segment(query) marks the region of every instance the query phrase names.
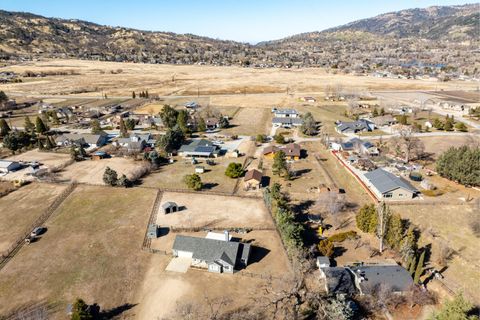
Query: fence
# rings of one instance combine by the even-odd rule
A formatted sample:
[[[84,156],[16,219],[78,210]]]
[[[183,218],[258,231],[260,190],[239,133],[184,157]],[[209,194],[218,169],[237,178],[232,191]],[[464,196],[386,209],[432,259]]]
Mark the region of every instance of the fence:
[[[14,243],[5,251],[4,251],[0,257],[0,270],[6,265],[8,261],[14,257],[25,243],[25,239],[29,236],[32,230],[44,224],[53,213],[69,195],[73,192],[77,185],[75,184],[70,184],[49,206],[32,224],[22,235],[18,237]]]
[[[142,245],[142,249],[150,249],[151,244],[151,240],[148,236],[148,226],[151,224],[156,224],[157,215],[159,210],[161,201],[163,195],[163,191],[157,190],[157,194],[152,208],[145,233],[144,238]]]
[[[176,227],[170,226],[169,228],[171,232],[175,233],[184,232],[190,232],[213,231],[222,231],[226,230],[230,232],[241,233],[247,233],[251,231],[273,231],[277,229],[273,227],[255,227],[251,228],[251,227],[247,228],[231,227],[212,227],[204,226],[194,227],[174,226]]]

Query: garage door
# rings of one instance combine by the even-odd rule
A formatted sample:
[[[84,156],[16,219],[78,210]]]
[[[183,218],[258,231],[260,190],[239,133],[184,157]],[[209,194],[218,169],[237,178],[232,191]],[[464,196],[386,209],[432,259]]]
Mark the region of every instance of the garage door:
[[[179,257],[192,258],[193,253],[192,252],[182,251],[177,251],[177,256]]]

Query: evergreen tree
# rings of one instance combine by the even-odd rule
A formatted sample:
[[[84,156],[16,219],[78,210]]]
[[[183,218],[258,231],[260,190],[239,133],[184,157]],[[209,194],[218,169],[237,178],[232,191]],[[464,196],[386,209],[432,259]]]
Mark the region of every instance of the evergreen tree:
[[[6,119],[0,119],[0,137],[4,137],[8,135],[11,130],[11,129],[5,120]]]
[[[15,133],[17,132],[10,132],[9,134],[3,137],[3,146],[8,149],[12,151],[12,153],[14,153],[22,147],[17,134]]]
[[[227,117],[221,116],[219,120],[219,127],[222,128],[228,128],[230,125],[229,121]]]
[[[468,130],[468,129],[464,123],[459,121],[455,125],[455,129],[462,132],[467,132]]]
[[[70,148],[70,153],[71,159],[75,161],[78,160],[78,153],[74,145],[73,144]]]
[[[117,181],[117,186],[122,187],[128,188],[132,186],[134,184],[125,176],[127,175],[123,174],[122,175]]]
[[[469,314],[475,306],[465,299],[462,294],[458,294],[453,300],[445,302],[441,308],[439,312],[434,312],[427,320],[479,320],[478,316],[473,315],[469,315]]]
[[[5,93],[4,91],[0,91],[0,104],[1,104],[8,101],[8,97]]]
[[[183,133],[178,126],[177,126],[172,129],[168,129],[165,135],[160,136],[157,141],[156,143],[157,147],[161,148],[164,152],[169,153],[180,148],[182,144],[185,140],[185,137]]]
[[[37,116],[36,119],[35,128],[36,126],[36,132],[39,134],[43,134],[48,131],[48,130],[47,126],[46,126],[41,118]]]
[[[123,118],[120,118],[119,126],[120,136],[123,138],[127,138],[128,136],[128,131],[127,129],[124,121]]]
[[[177,124],[177,120],[178,112],[173,108],[168,105],[165,105],[160,113],[160,116],[164,125],[168,128],[172,128]]]
[[[178,112],[177,117],[176,123],[185,135],[189,134],[190,132],[190,131],[187,124],[188,124],[188,113],[186,110],[182,110]]]
[[[301,132],[304,134],[312,136],[313,135],[317,134],[317,123],[310,112],[307,112],[303,117],[303,122],[300,128]]]
[[[356,223],[358,228],[362,231],[368,233],[375,233],[375,232],[377,228],[377,210],[373,204],[368,204],[370,205],[366,205],[362,206],[356,216]]]
[[[372,117],[377,117],[378,115],[378,111],[376,107],[375,106],[372,112]]]
[[[190,174],[192,175],[187,175],[184,177],[184,181],[188,188],[192,189],[196,191],[200,190],[203,188],[203,184],[199,175],[195,174]]]
[[[55,146],[50,137],[48,136],[46,136],[45,143],[46,141],[45,145],[45,149],[50,150],[54,148]]]
[[[400,248],[404,233],[404,223],[401,218],[399,214],[392,214],[387,223],[388,227],[385,235],[385,239],[390,248],[396,249]]]
[[[286,156],[284,152],[280,150],[275,153],[274,157],[274,161],[272,167],[272,172],[277,175],[282,176],[288,174],[288,168],[286,160]]]
[[[33,124],[28,116],[26,116],[24,120],[24,127],[25,131],[29,132],[31,133],[35,131],[35,125]]]
[[[409,272],[412,277],[413,277],[414,274],[416,269],[416,258],[417,257],[413,256],[411,262],[409,266]]]
[[[200,132],[205,132],[206,130],[206,124],[203,118],[201,116],[198,120],[197,129]]]
[[[480,186],[480,175],[477,173],[480,172],[480,148],[478,147],[461,146],[460,148],[452,147],[442,154],[441,154],[436,163],[436,169],[439,174],[444,177],[454,181],[457,181],[463,185]]]
[[[91,132],[93,134],[101,134],[103,132],[99,122],[99,121],[95,119],[90,122]]]
[[[149,94],[147,89],[145,92],[145,98],[149,98]]]
[[[130,119],[126,119],[125,124],[126,129],[130,130],[134,130],[136,125],[136,123],[135,119],[129,118]]]
[[[383,107],[380,109],[379,115],[380,113],[380,116],[384,116],[385,115],[385,111]]]
[[[93,316],[90,312],[90,308],[89,307],[82,299],[78,298],[77,298],[73,305],[72,311],[71,320],[93,320]]]
[[[136,95],[135,91],[132,91],[132,99],[136,99]]]
[[[237,178],[243,175],[244,174],[244,170],[242,164],[240,163],[233,163],[233,162],[228,165],[226,170],[225,173],[226,176],[232,178]]]
[[[420,278],[420,277],[423,273],[424,270],[423,267],[425,256],[425,249],[421,254],[417,265],[415,271],[414,280],[414,284],[419,284]]]
[[[104,170],[103,180],[106,185],[114,186],[117,185],[118,175],[117,177],[117,172],[109,167],[106,167],[105,172]]]
[[[405,115],[401,115],[399,118],[399,123],[403,125],[407,125],[408,123],[408,117]]]

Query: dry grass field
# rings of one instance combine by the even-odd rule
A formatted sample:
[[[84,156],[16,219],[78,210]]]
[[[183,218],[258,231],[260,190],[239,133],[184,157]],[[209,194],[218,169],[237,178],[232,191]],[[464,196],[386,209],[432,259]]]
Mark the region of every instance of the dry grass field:
[[[74,181],[82,183],[99,184],[103,184],[103,175],[107,167],[109,167],[117,172],[119,178],[123,173],[129,178],[135,169],[141,167],[141,162],[126,158],[115,157],[113,158],[103,159],[98,161],[90,160],[75,162],[61,171],[60,177],[61,179]]]
[[[84,297],[88,303],[96,302],[105,310],[137,303],[134,299],[136,291],[144,276],[151,256],[140,249],[149,215],[155,196],[155,190],[78,186],[76,190],[65,200],[45,225],[49,229],[39,241],[23,248],[5,267],[0,274],[0,301],[9,303],[0,303],[0,314],[4,314],[13,309],[26,303],[45,301],[54,305],[56,313],[50,316],[51,319],[65,319],[65,307],[77,297]]]
[[[163,109],[164,105],[163,104],[153,103],[152,104],[148,104],[136,109],[135,112],[135,113],[139,114],[143,114],[152,115],[160,113]]]
[[[149,187],[162,188],[188,189],[183,180],[185,175],[195,173],[195,166],[199,165],[205,167],[205,172],[200,175],[205,189],[213,191],[226,192],[232,192],[238,179],[233,179],[225,176],[225,171],[229,163],[234,162],[242,163],[244,161],[244,157],[233,159],[222,158],[214,159],[216,164],[212,166],[206,164],[206,160],[198,159],[198,164],[195,165],[191,164],[191,160],[175,157],[175,163],[163,166],[157,171],[150,174],[142,179],[142,185]]]
[[[12,192],[5,196],[0,198],[0,232],[0,252],[6,250],[20,236],[27,232],[31,225],[44,211],[65,188],[66,186],[49,184],[32,183]]]
[[[80,96],[92,96],[102,92],[110,96],[121,96],[130,97],[132,91],[148,90],[150,94],[169,95],[195,95],[199,92],[203,95],[265,93],[282,93],[323,92],[328,84],[332,86],[340,84],[345,88],[358,91],[371,90],[415,90],[454,89],[460,85],[465,89],[475,88],[476,84],[468,82],[443,82],[421,80],[384,79],[378,78],[331,74],[320,68],[302,69],[260,69],[233,67],[193,66],[181,66],[123,63],[57,59],[53,60],[46,60],[28,62],[8,67],[4,70],[22,73],[28,70],[37,71],[73,70],[81,75],[51,76],[22,83],[0,85],[0,89],[4,90],[8,93],[59,95],[81,92],[74,94]],[[121,73],[111,75],[110,71],[122,69]]]
[[[241,108],[230,122],[231,127],[226,129],[222,129],[222,133],[229,135],[243,135],[254,136],[258,134],[268,134],[270,130],[271,124],[271,120],[272,116],[270,110],[265,108],[250,108]]]
[[[177,193],[165,192],[162,197],[162,204],[168,201],[172,201],[186,208],[179,212],[171,214],[163,214],[161,207],[157,217],[157,224],[161,226],[185,227],[189,228],[194,227],[226,227],[249,227],[254,228],[273,227],[273,223],[269,214],[265,208],[262,199],[248,199],[237,197],[197,194],[199,193]]]

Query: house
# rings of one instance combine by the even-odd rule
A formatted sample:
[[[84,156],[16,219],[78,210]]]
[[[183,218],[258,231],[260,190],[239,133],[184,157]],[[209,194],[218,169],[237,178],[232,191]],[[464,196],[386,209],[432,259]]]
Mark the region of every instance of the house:
[[[346,151],[354,150],[361,154],[372,156],[377,156],[379,155],[379,151],[377,147],[369,141],[365,141],[358,138],[354,138],[345,143],[345,148],[341,148],[343,149],[341,150]],[[346,148],[348,144],[349,149]]]
[[[246,244],[238,242],[230,241],[228,232],[225,232],[225,239],[221,240],[178,235],[176,237],[172,249],[172,253],[174,257],[178,257],[191,258],[191,266],[206,269],[210,272],[219,273],[233,273],[235,269],[247,266],[250,253],[250,244]]]
[[[263,175],[262,172],[259,171],[255,169],[250,169],[252,170],[247,171],[244,178],[244,186],[245,190],[255,190],[260,188],[261,186],[262,179]]]
[[[364,175],[368,180],[371,186],[371,189],[379,200],[383,199],[394,200],[406,200],[411,199],[418,194],[418,190],[415,188],[408,182],[404,179],[393,174],[381,168],[376,169],[376,170],[369,172]]]
[[[272,125],[275,127],[289,128],[302,126],[301,125],[303,124],[303,120],[300,118],[280,117],[274,117],[272,120]]]
[[[408,291],[413,284],[412,278],[409,272],[404,268],[396,264],[379,264],[365,265],[361,264],[361,265],[349,267],[349,269],[354,276],[355,285],[361,295],[368,294],[373,294],[377,290],[379,286],[383,286],[391,292],[396,293],[400,293]]]
[[[374,123],[376,127],[381,127],[390,126],[396,124],[397,122],[396,117],[395,119],[392,115],[388,114],[388,115],[379,116],[371,118],[370,121]]]
[[[343,267],[325,267],[319,269],[320,278],[325,285],[325,290],[327,294],[342,294],[353,295],[357,292],[353,276],[350,271]]]
[[[178,209],[179,209],[178,205],[174,202],[168,201],[170,202],[165,202],[165,203],[161,205],[162,209],[165,215],[166,214],[173,213],[179,211]]]
[[[207,130],[214,130],[218,128],[219,128],[219,123],[220,123],[218,119],[216,118],[207,118],[205,121],[205,125]]]
[[[368,120],[364,119],[362,119],[352,122],[343,122],[341,121],[337,122],[336,131],[340,133],[348,133],[367,132],[372,131],[376,128],[375,127],[374,123]]]
[[[18,170],[22,168],[22,166],[19,162],[13,161],[4,160],[0,160],[0,173],[9,173],[9,172]]]
[[[184,157],[208,157],[206,158],[214,157],[218,157],[220,153],[220,148],[212,142],[208,140],[204,139],[196,139],[190,141],[187,143],[182,145],[178,151],[178,154]]]
[[[108,140],[108,136],[104,134],[84,134],[71,133],[65,134],[59,136],[55,138],[56,146],[64,146],[79,145],[86,146],[89,148],[97,148],[102,146],[106,144]]]
[[[148,145],[151,138],[151,135],[148,133],[144,134],[133,134],[129,136],[131,137],[125,138],[118,138],[114,143],[114,145],[123,147],[127,148],[128,153],[129,152],[141,152]]]
[[[274,155],[279,151],[283,151],[285,154],[287,160],[299,160],[301,156],[301,146],[295,143],[291,143],[282,147],[272,146],[268,146],[264,148],[263,153],[264,157],[271,159],[273,159]]]
[[[272,111],[274,113],[274,117],[277,118],[300,118],[300,114],[294,109],[281,109],[273,108]]]

